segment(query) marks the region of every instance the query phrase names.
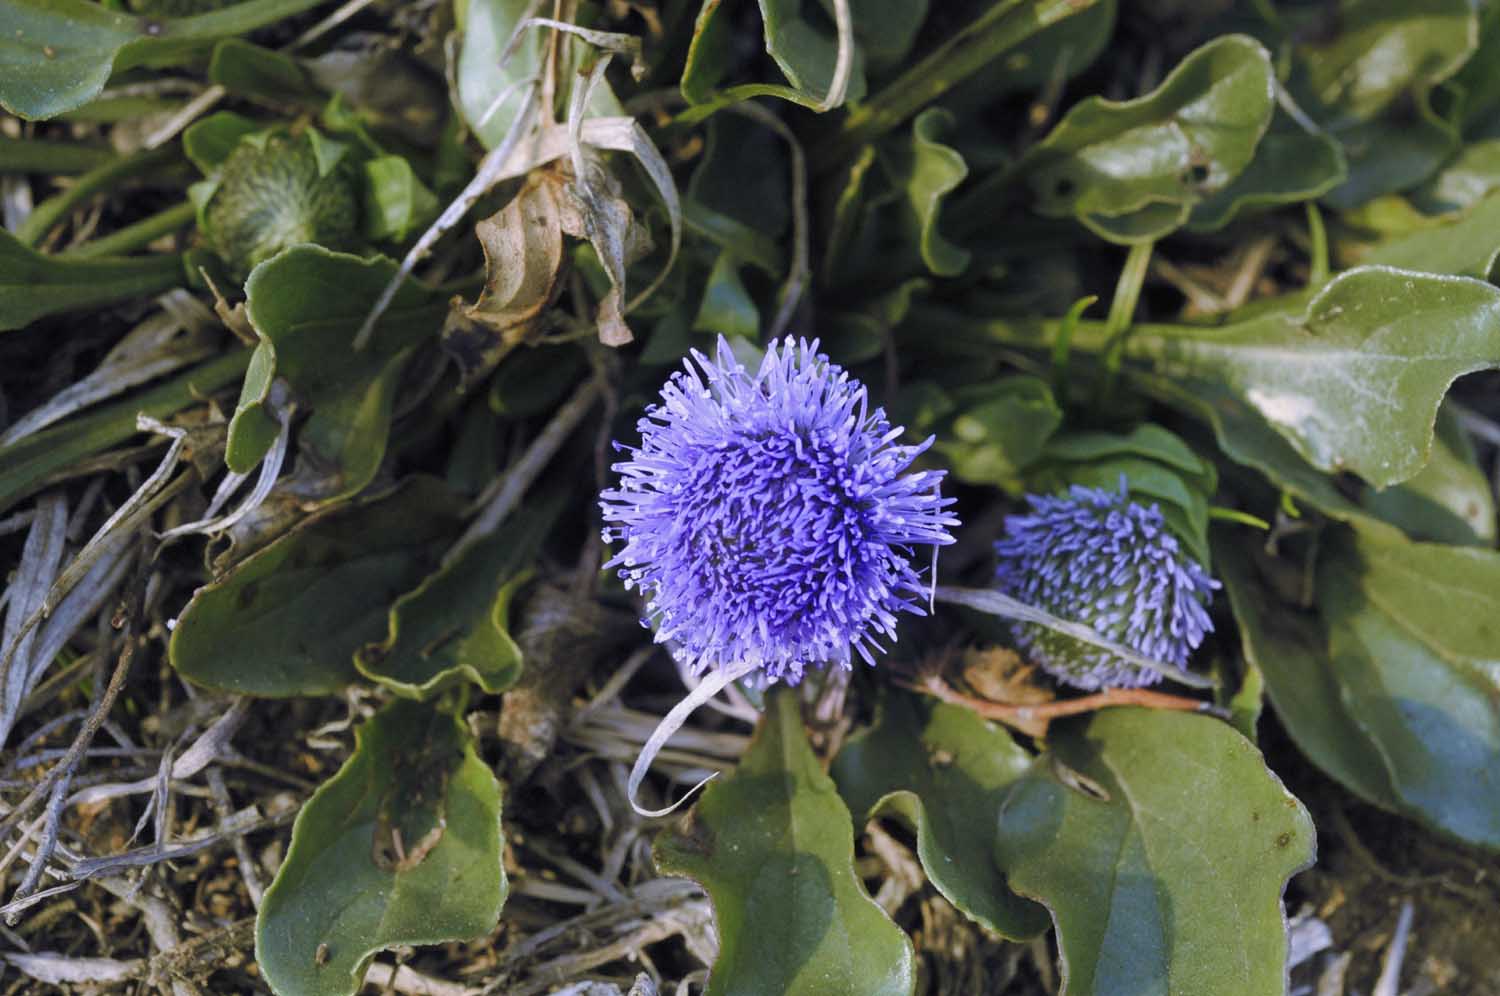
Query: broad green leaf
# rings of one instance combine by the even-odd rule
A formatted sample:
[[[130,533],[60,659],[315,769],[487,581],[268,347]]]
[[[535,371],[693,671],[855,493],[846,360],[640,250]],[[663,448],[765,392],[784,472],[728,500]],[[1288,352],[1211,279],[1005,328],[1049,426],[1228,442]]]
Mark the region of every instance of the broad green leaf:
[[[1045,381],[1032,376],[1016,375],[997,379],[978,388],[953,392],[958,406],[946,430],[940,433],[934,448],[946,458],[955,476],[969,483],[1014,484],[1018,474],[1040,456],[1048,438],[1062,423],[1062,413]]]
[[[1348,123],[1329,130],[1345,151],[1348,173],[1345,181],[1324,195],[1323,200],[1334,208],[1348,211],[1383,195],[1411,189],[1431,177],[1458,148],[1459,136],[1456,125],[1434,111],[1427,93],[1418,93],[1394,106],[1372,121]]]
[[[839,44],[830,18],[819,13],[813,22],[807,18],[805,9],[816,6],[814,0],[759,0],[765,49],[770,54],[788,83],[747,83],[715,93],[727,74],[733,53],[729,45],[731,29],[722,0],[703,0],[680,84],[683,95],[692,104],[731,102],[757,96],[772,96],[817,109],[828,94],[833,78]],[[864,56],[857,32],[845,102],[857,102],[865,96]]]
[[[1180,326],[1139,326],[1128,341],[1126,353],[1149,358],[1157,371],[1211,395],[1222,388],[1247,402],[1307,461],[1323,472],[1352,471],[1379,488],[1413,477],[1428,461],[1437,409],[1450,384],[1462,374],[1500,365],[1500,290],[1476,280],[1432,275],[1383,267],[1364,267],[1340,274],[1317,294],[1302,315],[1273,312],[1256,319],[1209,329]]]
[[[490,410],[496,414],[512,418],[520,418],[541,414],[552,410],[587,371],[587,361],[577,348],[569,345],[519,346],[503,359],[491,382],[488,402]]]
[[[740,263],[732,252],[726,250],[719,254],[708,276],[699,308],[692,324],[692,330],[754,340],[759,337],[760,326],[759,312],[740,276]]]
[[[895,185],[901,190],[915,223],[917,247],[928,270],[939,276],[956,276],[964,270],[970,259],[970,252],[946,239],[939,231],[939,216],[945,198],[962,183],[969,173],[961,154],[942,141],[955,126],[955,116],[940,108],[930,108],[917,116],[913,123],[910,142],[892,143],[886,151],[884,163]]]
[[[371,955],[399,945],[437,944],[483,936],[495,927],[509,889],[503,866],[500,787],[487,764],[479,758],[462,722],[433,706],[396,700],[356,730],[356,750],[336,775],[315,792],[297,815],[289,850],[257,916],[256,959],[263,977],[279,996],[352,996],[359,988]]]
[[[242,34],[313,7],[322,0],[250,0],[214,12],[186,18],[153,18],[112,11],[86,0],[9,0],[0,7],[0,106],[26,119],[43,119],[81,107],[98,94],[113,72],[150,62],[182,56],[222,38]]]
[[[1373,265],[1384,265],[1430,273],[1450,274],[1488,280],[1500,255],[1500,240],[1495,237],[1500,228],[1500,192],[1481,200],[1462,213],[1441,222],[1380,244],[1362,258],[1362,262]]]
[[[185,154],[205,176],[212,174],[227,160],[241,140],[259,130],[262,126],[253,120],[230,111],[220,111],[194,122],[184,130],[182,141]]]
[[[333,693],[357,678],[352,656],[359,648],[384,636],[388,611],[399,595],[416,587],[435,567],[441,544],[453,536],[460,503],[432,478],[413,478],[394,491],[380,497],[336,505],[313,516],[235,566],[227,575],[197,590],[176,622],[169,645],[170,662],[181,674],[201,685],[272,698]]]
[[[417,178],[406,158],[384,154],[363,163],[363,230],[365,237],[373,241],[403,241],[435,219],[440,208],[436,196]]]
[[[776,240],[730,216],[714,210],[688,197],[682,200],[683,222],[687,233],[701,236],[772,276],[780,276],[786,270],[785,252]],[[776,214],[773,209],[767,213]]]
[[[1411,200],[1422,211],[1435,214],[1466,210],[1477,206],[1500,188],[1500,140],[1492,139],[1465,146],[1454,159],[1420,188],[1411,194]]]
[[[12,234],[0,228],[0,332],[22,328],[39,318],[97,307],[157,293],[186,284],[187,278],[182,255],[158,255],[113,259],[46,256],[25,246]]]
[[[527,0],[469,0],[461,27],[463,34],[456,72],[458,104],[468,125],[486,148],[493,149],[501,143],[517,112],[527,81],[540,78],[546,32],[532,29],[521,37],[510,57],[502,63],[502,56],[528,5]]]
[[[1263,676],[1266,694],[1286,730],[1303,754],[1361,798],[1390,810],[1401,809],[1389,776],[1371,740],[1340,693],[1340,678],[1327,657],[1325,627],[1314,612],[1291,605],[1277,595],[1273,580],[1283,587],[1300,587],[1302,580],[1299,565],[1280,563],[1259,555],[1233,528],[1223,528],[1213,532],[1216,576],[1224,585],[1241,638],[1243,656]]]
[[[215,45],[208,69],[209,80],[236,95],[316,108],[322,104],[321,93],[298,61],[291,56],[255,45],[242,39],[234,38],[222,41]]]
[[[916,832],[918,855],[932,884],[960,910],[987,928],[1011,939],[1025,939],[1043,932],[1047,925],[1046,911],[1012,893],[991,854],[1000,804],[1010,784],[1025,773],[1032,759],[1004,730],[959,707],[941,703],[930,706],[903,692],[891,692],[882,699],[874,726],[851,737],[833,763],[831,773],[856,819],[896,816]]]
[[[370,306],[396,271],[395,263],[383,257],[362,258],[304,244],[286,250],[256,267],[246,282],[246,314],[257,333],[274,345],[275,377],[286,380],[300,408],[313,411],[300,430],[299,447],[315,455],[334,477],[325,501],[353,494],[371,481],[385,453],[395,388],[410,348],[439,331],[447,307],[438,296],[407,281],[381,320],[369,345],[357,352],[350,347]],[[237,411],[236,420],[249,415]]]
[[[1345,211],[1382,194],[1408,189],[1433,174],[1458,145],[1458,123],[1441,115],[1432,107],[1432,87],[1453,75],[1469,59],[1478,42],[1478,20],[1469,0],[1435,0],[1417,7],[1398,0],[1341,0],[1332,18],[1316,24],[1304,13],[1301,25],[1293,25],[1289,39],[1299,57],[1288,85],[1302,106],[1342,145],[1348,160],[1348,178],[1324,197],[1332,205]]]
[[[358,651],[354,663],[363,675],[408,698],[427,698],[459,680],[469,679],[487,693],[499,693],[514,684],[521,674],[521,652],[509,632],[508,616],[511,597],[529,575],[530,565],[558,515],[561,503],[554,499],[529,498],[527,505],[490,535],[469,547],[463,554],[422,581],[421,585],[397,599],[390,609],[387,635],[383,642],[369,644]]]
[[[86,413],[74,416],[0,448],[0,513],[40,487],[51,476],[86,458],[138,435],[137,418],[140,413],[162,420],[231,384],[243,374],[250,359],[250,350],[238,350],[194,367],[144,391]]]
[[[1318,564],[1317,598],[1327,629],[1327,664],[1336,676],[1343,702],[1377,748],[1403,806],[1430,824],[1472,843],[1500,848],[1500,662],[1497,658],[1495,620],[1500,617],[1500,552],[1420,543],[1341,529]]]
[[[1195,205],[1227,188],[1250,164],[1273,111],[1273,74],[1269,55],[1260,44],[1244,35],[1219,37],[1187,56],[1151,94],[1123,103],[1092,97],[1074,105],[1043,141],[1030,150],[1020,164],[1038,212],[1053,217],[1074,217],[1112,241],[1131,242],[1156,238],[1185,222]]]
[[[1496,539],[1496,509],[1490,480],[1478,464],[1472,444],[1456,417],[1445,408],[1439,412],[1432,455],[1421,472],[1399,485],[1365,495],[1364,504],[1371,513],[1399,527],[1412,539],[1460,545],[1494,546]]]
[[[1369,120],[1414,87],[1430,86],[1454,74],[1467,60],[1478,44],[1478,21],[1469,0],[1429,0],[1418,7],[1402,0],[1340,0],[1333,33],[1308,33],[1299,39],[1306,87],[1320,104],[1336,112],[1336,120]]]
[[[1410,542],[1394,532],[1357,527],[1329,531],[1318,559],[1313,609],[1295,609],[1273,593],[1278,571],[1294,593],[1301,587],[1303,565],[1251,560],[1227,541],[1216,543],[1221,575],[1231,598],[1248,655],[1262,668],[1269,697],[1291,736],[1311,760],[1362,797],[1473,843],[1500,848],[1500,811],[1494,804],[1500,747],[1500,675],[1497,671],[1493,623],[1500,584],[1500,555],[1492,550]]]
[[[1289,877],[1312,862],[1316,838],[1308,814],[1266,767],[1256,747],[1218,719],[1177,712],[1118,707],[1056,728],[1048,737],[1049,752],[1012,789],[1000,813],[995,857],[1015,889],[1048,905],[1056,925],[1067,996],[1118,996],[1133,992],[1181,996],[1270,996],[1286,991],[1287,937],[1280,896]]]
[[[714,905],[720,950],[704,996],[763,994],[782,996],[911,996],[916,979],[910,940],[871,900],[853,871],[852,820],[831,779],[821,769],[806,740],[796,695],[778,688],[767,696],[767,709],[756,736],[732,777],[711,783],[682,824],[658,838],[653,851],[663,873],[693,877],[705,886]]]
[[[1279,114],[1258,145],[1253,159],[1240,175],[1223,189],[1197,204],[1192,210],[1187,227],[1193,231],[1212,231],[1227,225],[1243,212],[1319,198],[1347,179],[1348,170],[1342,147],[1327,134],[1306,132]]]

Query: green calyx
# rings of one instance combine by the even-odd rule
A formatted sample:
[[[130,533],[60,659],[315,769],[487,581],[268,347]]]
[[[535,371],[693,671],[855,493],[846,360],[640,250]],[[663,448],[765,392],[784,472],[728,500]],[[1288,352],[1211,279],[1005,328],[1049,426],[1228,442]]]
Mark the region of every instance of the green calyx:
[[[293,244],[314,243],[333,249],[353,248],[359,228],[359,201],[354,172],[343,152],[343,147],[309,131],[296,135],[274,133],[246,136],[224,162],[215,188],[203,208],[204,231],[212,246],[238,274],[248,273],[254,266]]]

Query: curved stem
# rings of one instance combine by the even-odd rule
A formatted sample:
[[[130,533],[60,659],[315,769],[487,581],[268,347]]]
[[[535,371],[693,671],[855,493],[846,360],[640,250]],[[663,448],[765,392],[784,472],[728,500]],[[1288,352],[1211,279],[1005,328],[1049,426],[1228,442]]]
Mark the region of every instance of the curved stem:
[[[190,202],[185,201],[111,233],[58,254],[65,257],[83,258],[123,254],[146,245],[162,235],[169,234],[194,221],[196,209]]]

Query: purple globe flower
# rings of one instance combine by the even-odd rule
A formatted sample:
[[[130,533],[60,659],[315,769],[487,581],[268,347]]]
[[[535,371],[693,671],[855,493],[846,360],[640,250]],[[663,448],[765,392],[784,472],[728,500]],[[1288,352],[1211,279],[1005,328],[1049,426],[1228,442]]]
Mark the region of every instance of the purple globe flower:
[[[1007,516],[1005,536],[994,546],[999,559],[995,580],[1005,593],[1065,619],[1081,623],[1151,659],[1182,667],[1213,626],[1205,607],[1219,585],[1166,528],[1159,506],[1146,507],[1129,500],[1123,482],[1118,492],[1074,486],[1066,497],[1028,496],[1032,514]],[[1012,636],[1031,659],[1061,681],[1087,691],[1107,687],[1138,687],[1159,682],[1161,675],[1129,663],[1114,654],[1031,623],[1012,623]]]
[[[891,426],[882,409],[869,410],[866,389],[805,340],[773,343],[753,376],[740,365],[721,336],[713,361],[698,352],[663,386],[660,404],[649,407],[638,425],[642,443],[612,468],[621,475],[620,487],[601,494],[606,541],[625,544],[607,567],[618,567],[626,586],[640,591],[658,642],[670,642],[674,655],[695,672],[755,664],[763,681],[797,683],[807,667],[850,664],[852,651],[872,664],[878,636],[893,637],[899,611],[919,613],[928,588],[910,562],[916,546],[952,543],[947,527],[957,525],[939,491],[942,471],[907,472],[914,459],[931,444],[897,445],[902,428]]]

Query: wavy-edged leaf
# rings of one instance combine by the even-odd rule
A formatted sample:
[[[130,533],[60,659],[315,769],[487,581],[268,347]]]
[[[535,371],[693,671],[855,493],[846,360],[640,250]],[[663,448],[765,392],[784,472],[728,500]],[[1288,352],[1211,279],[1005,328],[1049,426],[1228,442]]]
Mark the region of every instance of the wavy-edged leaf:
[[[1309,133],[1287,120],[1284,115],[1277,115],[1256,149],[1254,157],[1244,171],[1223,189],[1201,201],[1192,210],[1187,226],[1191,231],[1213,231],[1228,224],[1244,212],[1314,199],[1326,194],[1347,178],[1348,168],[1342,146],[1325,133]]]
[[[396,384],[410,347],[439,331],[447,307],[437,296],[409,282],[400,291],[378,325],[372,341],[361,351],[350,347],[370,306],[396,271],[395,263],[383,257],[362,258],[310,245],[299,244],[256,266],[246,283],[246,314],[258,334],[274,345],[274,377],[286,380],[300,409],[313,411],[299,432],[299,447],[314,454],[332,475],[328,493],[318,496],[330,500],[356,493],[370,482],[384,457]],[[235,422],[263,413],[254,403],[236,412]]]
[[[1450,384],[1462,374],[1500,365],[1500,290],[1481,281],[1374,266],[1347,271],[1326,285],[1300,314],[1279,312],[1214,329],[1173,326],[1140,327],[1132,335],[1126,352],[1149,357],[1157,371],[1209,396],[1223,389],[1247,402],[1308,462],[1325,473],[1352,471],[1379,488],[1413,477],[1427,462],[1438,407]]]
[[[457,681],[467,679],[489,694],[503,692],[521,676],[522,653],[509,632],[509,604],[516,590],[529,576],[529,566],[560,512],[561,503],[555,498],[533,499],[492,534],[468,547],[459,557],[422,581],[421,585],[397,599],[390,609],[387,635],[383,642],[368,644],[354,656],[360,673],[399,694],[411,698],[428,698]]]
[[[680,86],[683,96],[692,104],[731,102],[757,96],[772,96],[821,110],[833,80],[839,41],[832,29],[821,26],[833,19],[819,16],[817,25],[806,18],[804,10],[813,0],[759,0],[765,46],[788,83],[745,83],[716,93],[728,74],[733,53],[730,42],[732,29],[722,0],[704,0],[697,18]],[[856,36],[845,101],[860,101],[865,94],[864,54]]]
[[[317,790],[298,814],[287,854],[257,916],[256,960],[265,979],[279,996],[350,996],[358,990],[371,954],[390,947],[466,940],[494,929],[509,889],[501,857],[501,792],[492,771],[478,756],[461,721],[433,706],[396,700],[357,730],[356,750],[336,775]]]
[[[1500,189],[1500,140],[1492,139],[1465,145],[1455,158],[1420,188],[1411,193],[1410,198],[1413,204],[1422,211],[1433,214],[1441,214],[1474,208]]]
[[[1480,200],[1464,212],[1379,245],[1363,257],[1362,262],[1371,265],[1384,265],[1423,272],[1474,277],[1486,281],[1493,272],[1500,254],[1500,240],[1495,237],[1500,228],[1500,192]]]
[[[916,831],[918,855],[932,884],[961,911],[989,929],[1011,939],[1025,939],[1045,931],[1048,922],[1044,909],[1012,892],[992,857],[996,818],[1008,787],[1028,769],[1033,756],[1016,744],[1007,732],[962,708],[942,703],[927,705],[904,692],[892,692],[883,698],[874,726],[850,738],[833,763],[831,773],[856,819],[895,816]]]
[[[932,273],[941,276],[957,276],[967,265],[972,253],[946,239],[939,230],[939,217],[945,199],[968,176],[968,168],[960,154],[942,141],[955,126],[955,117],[943,108],[928,108],[914,119],[909,142],[892,143],[883,159],[895,184],[903,193],[908,208],[915,221],[917,246],[923,262]]]
[[[709,977],[706,996],[759,993],[781,996],[910,996],[916,980],[910,939],[871,901],[854,872],[851,816],[807,744],[796,696],[782,688],[767,695],[767,711],[753,741],[732,777],[711,784],[682,823],[656,840],[654,856],[663,873],[690,876],[706,886],[714,906],[721,951]]]
[[[0,106],[26,119],[48,118],[83,106],[96,96],[113,73],[145,62],[177,57],[228,36],[239,35],[313,7],[322,0],[250,0],[214,12],[185,18],[158,18],[113,11],[85,0],[9,0],[0,7]]]
[[[1397,526],[1412,539],[1459,545],[1494,546],[1496,539],[1496,508],[1490,480],[1478,463],[1474,448],[1458,419],[1446,407],[1439,412],[1431,457],[1420,472],[1400,485],[1364,495],[1364,506],[1373,514]]]
[[[235,566],[226,576],[198,589],[176,622],[169,645],[169,659],[179,673],[200,684],[246,694],[273,697],[325,694],[338,690],[357,678],[352,656],[361,647],[384,636],[388,610],[400,595],[413,589],[435,568],[440,544],[453,536],[461,503],[433,478],[413,478],[391,493],[376,498],[337,505],[313,516]]]
[[[1049,752],[1012,789],[1000,814],[995,856],[1016,890],[1048,905],[1056,925],[1068,996],[1118,996],[1125,993],[1160,993],[1172,996],[1265,996],[1286,991],[1287,937],[1280,896],[1289,877],[1312,862],[1316,838],[1308,814],[1272,774],[1253,745],[1220,720],[1178,712],[1121,708],[1105,710],[1086,722],[1069,722],[1048,735]]]
[[[1269,55],[1257,41],[1242,35],[1228,35],[1209,42],[1184,58],[1155,91],[1134,100],[1118,103],[1093,96],[1074,106],[1042,141],[1028,152],[1021,165],[1037,211],[1052,217],[1074,217],[1111,241],[1134,242],[1157,238],[1184,223],[1195,204],[1223,190],[1250,165],[1273,111],[1273,72]]]

